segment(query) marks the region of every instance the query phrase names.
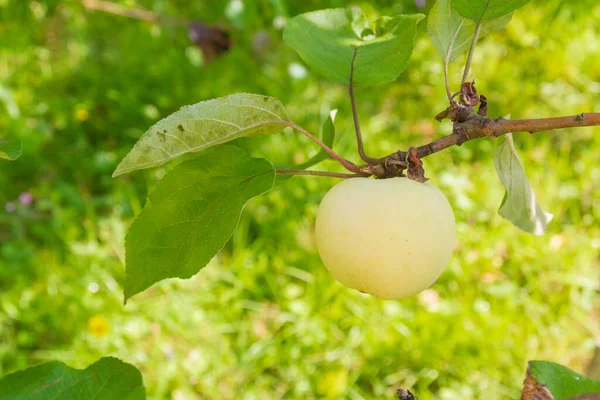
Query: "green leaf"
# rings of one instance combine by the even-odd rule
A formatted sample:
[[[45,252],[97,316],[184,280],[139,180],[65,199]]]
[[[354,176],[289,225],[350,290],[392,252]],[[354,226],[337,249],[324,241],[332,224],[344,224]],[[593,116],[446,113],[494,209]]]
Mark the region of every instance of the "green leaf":
[[[556,400],[565,400],[573,398],[583,394],[600,392],[600,381],[593,380],[579,374],[559,364],[545,361],[529,361],[528,374],[534,377],[538,383],[545,385]]]
[[[6,376],[0,381],[0,400],[79,400],[83,399],[110,400],[120,399],[127,400],[144,400],[146,396],[141,374],[135,367],[116,358],[105,357],[83,370],[74,369],[60,362],[54,361],[35,366]]]
[[[21,153],[21,142],[18,140],[9,140],[11,141],[4,140],[0,140],[0,158],[11,160],[15,160],[20,157]]]
[[[337,116],[337,110],[331,110],[328,117],[324,123],[321,128],[321,135],[320,135],[322,142],[332,149],[334,143],[335,135],[335,125],[334,125],[336,114]],[[295,167],[297,169],[305,169],[315,165],[331,157],[325,150],[321,148],[321,150],[307,161],[306,162]]]
[[[494,19],[509,14],[528,3],[531,0],[452,0],[453,7],[463,16],[474,21],[479,21],[479,20],[483,14],[482,22]]]
[[[155,124],[143,135],[130,152],[117,167],[113,177],[141,169],[159,166],[177,157],[187,153],[200,151],[206,148],[233,140],[240,137],[276,133],[281,131],[285,126],[275,122],[282,121],[289,121],[287,113],[280,101],[272,97],[253,94],[235,94],[229,96],[201,102],[190,106],[186,106]]]
[[[451,0],[438,0],[431,10],[428,19],[428,33],[435,48],[437,49],[445,63],[449,63],[469,49],[473,38],[476,27],[476,23],[461,16],[451,5]],[[480,33],[480,37],[486,34],[503,29],[510,21],[512,14],[507,15],[482,23],[482,27]]]
[[[335,138],[335,127],[334,122],[337,114],[337,110],[331,110],[328,117],[321,127],[320,135],[321,141],[332,149]],[[304,170],[332,157],[322,148],[318,153],[302,164],[290,166],[288,165],[282,166],[278,166],[278,169],[282,169],[287,170],[291,169],[296,170]],[[276,174],[276,182],[286,181],[294,177],[294,175],[286,175]]]
[[[514,145],[512,134],[504,135],[503,141],[496,150],[494,157],[494,161],[497,172],[505,187],[506,191],[503,201],[499,210],[500,215],[511,222],[516,226],[524,231],[539,235],[543,234],[546,229],[548,224],[552,220],[553,215],[543,210],[536,201],[536,197],[531,187],[522,164],[521,164]]]
[[[290,20],[284,31],[283,38],[287,44],[294,48],[308,65],[324,76],[347,85],[363,86],[374,85],[395,80],[406,67],[413,49],[417,23],[425,17],[421,14],[401,15],[394,17],[379,17],[372,28],[360,11],[349,9],[327,9],[299,15]],[[350,82],[351,67],[354,59],[354,71],[353,82]]]
[[[169,278],[190,278],[206,265],[227,242],[238,224],[242,209],[248,200],[270,190],[274,185],[275,170],[268,160],[252,158],[243,150],[228,144],[210,149],[191,160],[180,163],[167,173],[149,196],[149,201],[130,228],[126,238],[126,263],[125,300],[149,287],[158,281]]]

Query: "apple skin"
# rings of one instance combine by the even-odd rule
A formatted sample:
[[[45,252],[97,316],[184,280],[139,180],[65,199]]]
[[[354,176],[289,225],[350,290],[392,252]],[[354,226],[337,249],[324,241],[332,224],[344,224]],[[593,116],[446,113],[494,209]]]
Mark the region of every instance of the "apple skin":
[[[431,183],[421,183],[405,178],[376,179],[364,178],[352,178],[341,182],[332,188],[322,200],[317,215],[315,232],[317,248],[324,264],[334,277],[343,284],[381,299],[399,299],[414,295],[434,284],[450,260],[456,239],[456,226],[452,208],[443,193]]]

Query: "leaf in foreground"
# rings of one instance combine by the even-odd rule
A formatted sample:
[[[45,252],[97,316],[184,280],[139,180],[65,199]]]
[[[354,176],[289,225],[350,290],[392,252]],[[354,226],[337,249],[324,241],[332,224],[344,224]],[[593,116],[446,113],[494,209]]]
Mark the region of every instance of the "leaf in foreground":
[[[137,170],[159,166],[184,154],[198,151],[245,136],[279,133],[285,126],[268,122],[289,121],[287,113],[280,101],[272,97],[253,94],[235,94],[229,96],[205,101],[185,107],[158,122],[145,132],[130,152],[121,162],[114,173],[114,177]]]
[[[593,380],[579,374],[559,364],[545,361],[530,361],[523,390],[523,400],[541,399],[556,400],[595,400],[600,399],[600,381]]]
[[[21,153],[21,142],[18,140],[0,140],[0,158],[11,160],[15,160],[20,157]]]
[[[526,175],[525,171],[515,149],[512,134],[504,135],[503,143],[499,145],[494,154],[494,163],[498,174],[505,187],[506,192],[498,213],[519,228],[527,232],[537,235],[543,234],[546,229],[548,224],[552,220],[553,215],[543,210],[537,202],[536,197]]]
[[[463,16],[474,21],[478,21],[483,14],[482,22],[494,19],[511,13],[527,4],[531,0],[452,0],[452,4],[457,11]]]
[[[301,14],[290,20],[284,31],[283,37],[285,42],[297,51],[304,61],[311,67],[324,76],[347,85],[363,86],[374,85],[395,80],[406,67],[413,49],[417,23],[425,17],[421,14],[404,15],[377,18],[373,29],[360,11],[352,9],[328,9]],[[351,66],[354,60],[353,82],[350,82]]]
[[[270,190],[274,185],[275,172],[271,163],[263,159],[252,158],[243,150],[230,145],[223,145],[209,150],[195,158],[177,165],[157,184],[155,190],[150,194],[148,203],[130,228],[126,238],[126,264],[125,301],[158,281],[169,278],[190,278],[206,265],[227,242],[238,224],[242,209],[248,200]]]
[[[146,398],[141,374],[135,367],[116,358],[109,357],[101,359],[84,370],[75,369],[56,361],[49,362],[8,375],[0,381],[0,400],[79,400],[83,399],[110,400],[120,399],[127,400],[142,400]]]
[[[451,5],[451,0],[437,0],[430,12],[428,19],[428,33],[433,44],[440,54],[445,63],[449,63],[458,57],[470,47],[476,27],[476,23],[461,16]],[[507,15],[482,23],[480,37],[486,34],[503,29],[510,21],[512,14]]]

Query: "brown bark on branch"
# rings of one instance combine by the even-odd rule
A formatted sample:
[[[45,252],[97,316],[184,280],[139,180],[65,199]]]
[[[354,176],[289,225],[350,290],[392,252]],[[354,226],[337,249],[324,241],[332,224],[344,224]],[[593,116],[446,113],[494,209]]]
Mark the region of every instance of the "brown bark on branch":
[[[417,147],[419,159],[425,157],[455,145],[459,146],[468,141],[484,137],[491,137],[495,138],[511,132],[528,132],[533,133],[558,129],[589,126],[600,126],[600,113],[584,113],[576,115],[560,117],[537,119],[509,120],[502,118],[495,119],[474,113],[472,108],[454,103],[451,107],[439,114],[437,119],[451,118],[454,122],[454,129],[450,135],[421,146]],[[381,178],[388,177],[392,175],[398,176],[396,172],[390,171],[390,164],[396,169],[404,169],[408,153],[404,151],[398,151],[380,159],[379,165],[362,166],[361,171],[370,173]]]
[[[527,132],[531,133],[566,128],[589,126],[596,126],[600,125],[600,113],[585,113],[576,115],[561,117],[538,119],[514,120],[509,120],[501,118],[495,119],[481,116],[473,113],[472,117],[463,122],[456,122],[454,130],[452,134],[443,138],[418,148],[419,154],[421,158],[442,150],[453,145],[460,145],[464,142],[482,137],[498,137],[507,133],[516,132]]]
[[[112,14],[134,19],[152,22],[166,23],[173,25],[181,25],[183,26],[188,25],[193,21],[189,21],[157,14],[153,12],[141,9],[122,6],[123,5],[101,0],[81,0],[82,5],[86,8],[89,9],[97,10]]]
[[[510,132],[528,132],[532,133],[537,132],[556,129],[600,125],[600,113],[583,113],[579,115],[541,119],[517,120],[503,120],[498,124],[497,131],[497,136],[503,134]]]

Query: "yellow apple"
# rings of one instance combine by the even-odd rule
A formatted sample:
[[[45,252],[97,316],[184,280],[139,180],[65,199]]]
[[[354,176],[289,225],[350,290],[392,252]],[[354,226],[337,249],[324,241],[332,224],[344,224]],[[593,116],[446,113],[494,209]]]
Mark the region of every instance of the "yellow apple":
[[[354,178],[343,181],[332,188],[321,201],[316,220],[316,244],[323,263],[336,279],[347,286],[383,299],[400,299],[416,294],[432,285],[440,275],[450,260],[455,241],[456,229],[453,211],[444,194],[434,184],[417,182],[406,178],[377,179],[363,178]]]

